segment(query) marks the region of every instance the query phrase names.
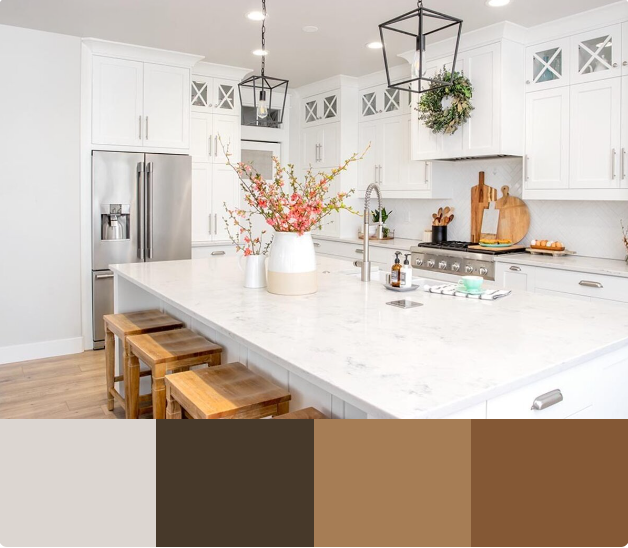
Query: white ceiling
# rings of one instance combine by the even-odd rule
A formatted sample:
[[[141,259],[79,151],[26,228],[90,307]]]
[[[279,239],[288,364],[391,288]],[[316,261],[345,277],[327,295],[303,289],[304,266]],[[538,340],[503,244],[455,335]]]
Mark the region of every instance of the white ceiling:
[[[205,55],[207,61],[255,69],[259,66],[259,58],[252,55],[251,51],[260,47],[260,23],[250,21],[244,17],[249,11],[261,9],[261,0],[1,0],[0,5],[0,23],[85,37],[91,37]],[[383,66],[381,51],[366,49],[365,44],[378,38],[378,24],[415,8],[417,2],[410,0],[267,0],[268,17],[267,24],[267,74],[290,79],[291,86],[295,87],[338,74],[358,76],[381,70]],[[561,17],[613,3],[618,0],[512,0],[511,5],[501,8],[488,8],[483,0],[425,0],[425,6],[464,19],[463,32],[506,20],[525,26],[532,26]],[[301,31],[306,24],[320,27],[318,32],[309,34]]]

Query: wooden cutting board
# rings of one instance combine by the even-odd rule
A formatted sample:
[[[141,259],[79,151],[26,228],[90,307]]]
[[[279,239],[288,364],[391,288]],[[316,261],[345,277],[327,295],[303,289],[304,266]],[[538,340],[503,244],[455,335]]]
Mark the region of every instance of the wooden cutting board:
[[[485,185],[485,172],[479,172],[479,184],[475,186],[471,189],[471,242],[476,243],[480,241],[482,224],[485,209],[488,209],[490,203],[497,201],[497,191],[495,188]]]
[[[495,207],[500,210],[500,218],[498,228],[497,239],[511,240],[515,244],[523,240],[529,231],[530,225],[530,213],[528,208],[524,201],[516,197],[510,196],[510,189],[507,185],[501,188],[503,196],[496,203]]]
[[[478,245],[476,246],[469,246],[468,250],[481,251],[491,252],[506,253],[510,253],[516,251],[520,251],[522,252],[526,250],[525,246],[520,246],[514,245],[509,247],[499,248],[488,248]]]

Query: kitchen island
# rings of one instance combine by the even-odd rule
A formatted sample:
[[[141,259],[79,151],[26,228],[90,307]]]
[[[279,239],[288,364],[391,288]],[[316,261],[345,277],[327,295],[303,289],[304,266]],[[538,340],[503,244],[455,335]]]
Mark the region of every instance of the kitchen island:
[[[628,418],[628,308],[520,292],[494,302],[443,296],[421,292],[399,294],[387,291],[378,280],[363,284],[351,262],[318,257],[319,293],[302,297],[281,297],[262,290],[244,289],[236,258],[220,258],[111,266],[115,276],[115,311],[122,312],[160,308],[226,349],[222,362],[239,361],[292,392],[291,410],[312,406],[335,418],[528,418],[607,417]],[[537,397],[560,389],[562,401],[543,410],[530,409]],[[421,303],[422,307],[403,310],[385,304],[403,297]]]

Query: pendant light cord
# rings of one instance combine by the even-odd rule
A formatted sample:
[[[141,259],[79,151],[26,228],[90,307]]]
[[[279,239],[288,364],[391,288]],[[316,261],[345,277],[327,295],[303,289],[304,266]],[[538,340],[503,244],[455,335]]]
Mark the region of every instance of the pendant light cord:
[[[264,17],[262,23],[262,50],[265,51],[266,42],[265,35],[266,29],[265,22],[267,13],[266,10],[266,0],[262,0],[262,12]],[[266,55],[262,55],[261,72],[262,78],[265,74],[265,61]]]

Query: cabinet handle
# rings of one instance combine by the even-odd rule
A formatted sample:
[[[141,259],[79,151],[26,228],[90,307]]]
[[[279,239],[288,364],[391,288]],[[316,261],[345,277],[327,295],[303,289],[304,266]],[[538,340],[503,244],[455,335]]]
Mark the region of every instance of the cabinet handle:
[[[622,179],[626,179],[626,150],[627,149],[623,148],[621,154],[621,177]]]
[[[214,214],[214,234],[216,235],[218,234],[217,227],[217,214]]]
[[[145,127],[146,139],[148,142],[149,138],[149,118],[147,115],[145,121]]]
[[[211,214],[208,216],[209,220],[209,234],[212,235],[212,216]]]
[[[628,61],[624,61],[623,64],[623,66],[628,66]]]
[[[319,243],[314,243],[314,245],[313,243],[314,247],[321,247],[321,244]]]
[[[222,256],[226,255],[226,252],[224,251],[215,251],[210,254],[213,256]]]
[[[603,284],[599,283],[600,282],[582,280],[579,283],[580,286],[602,289],[604,287]]]
[[[380,185],[383,185],[383,166],[381,166],[379,167],[380,171],[380,182],[379,180]]]
[[[529,156],[527,155],[526,154],[524,163],[525,179],[528,180],[529,180]]]
[[[218,157],[218,136],[215,136],[215,144],[214,151],[215,157]]]
[[[323,160],[322,156],[323,144],[319,144],[319,161],[322,162]]]
[[[363,254],[364,253],[363,249],[357,249],[356,248],[355,253],[359,254]]]
[[[102,275],[96,275],[95,278],[97,280],[109,279],[114,278],[114,274],[104,274]]]
[[[425,162],[424,172],[425,178],[424,182],[427,184],[429,183],[428,172],[428,162]]]
[[[209,137],[209,156],[210,158],[213,154],[213,137],[211,134]]]
[[[540,396],[535,399],[532,405],[531,410],[536,411],[540,411],[546,409],[563,401],[563,396],[561,391],[557,389]]]
[[[521,272],[521,268],[517,266],[511,266],[510,269],[511,271],[520,272]]]
[[[137,118],[139,118],[139,139],[141,142],[142,138],[142,117],[141,115]]]
[[[616,149],[612,149],[611,160],[611,178],[614,180],[616,177],[616,171],[615,167],[616,161]]]

